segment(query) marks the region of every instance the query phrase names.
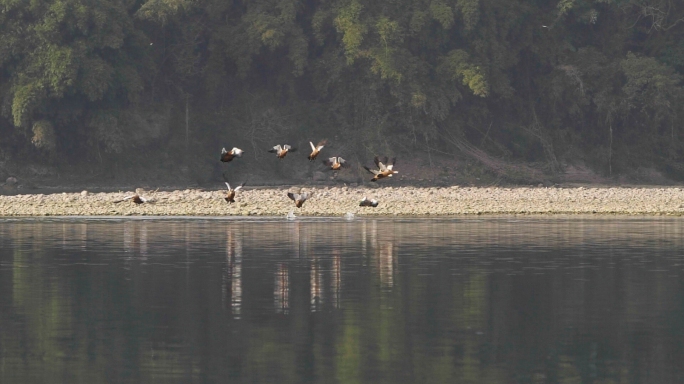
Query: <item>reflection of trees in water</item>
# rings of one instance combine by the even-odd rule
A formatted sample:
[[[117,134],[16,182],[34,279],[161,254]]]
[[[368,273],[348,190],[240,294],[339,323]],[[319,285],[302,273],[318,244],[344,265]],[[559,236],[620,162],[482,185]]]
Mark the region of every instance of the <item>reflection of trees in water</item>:
[[[425,227],[371,220],[334,227],[303,222],[268,232],[255,223],[205,226],[133,220],[113,225],[73,223],[44,226],[0,225],[0,258],[0,317],[1,365],[21,371],[17,380],[8,380],[11,369],[0,371],[1,382],[49,382],[56,372],[73,371],[73,382],[98,381],[105,373],[131,369],[141,381],[228,377],[237,382],[255,382],[266,376],[288,382],[314,382],[329,378],[343,382],[448,382],[677,382],[682,375],[684,315],[680,248],[671,246],[680,240],[656,240],[652,248],[632,249],[601,245],[594,226],[583,224],[565,229],[581,231],[550,240],[539,239],[540,248],[529,247],[543,234],[512,224],[479,234],[470,224]],[[121,270],[126,255],[136,259],[147,254],[148,260],[164,258],[163,263],[137,264],[134,285],[127,281],[130,272]],[[438,247],[424,248],[406,240],[445,236]],[[68,263],[107,256],[109,265],[96,268]],[[607,224],[606,236],[624,237],[624,228]],[[201,249],[203,253],[186,264],[188,256]],[[325,311],[340,306],[344,296],[344,311]],[[575,241],[584,242],[583,247],[570,247]],[[174,285],[185,276],[189,284]],[[126,377],[117,376],[110,381],[125,381]],[[251,367],[268,369],[268,375]],[[226,321],[231,315],[243,320]],[[485,238],[504,249],[493,247]]]

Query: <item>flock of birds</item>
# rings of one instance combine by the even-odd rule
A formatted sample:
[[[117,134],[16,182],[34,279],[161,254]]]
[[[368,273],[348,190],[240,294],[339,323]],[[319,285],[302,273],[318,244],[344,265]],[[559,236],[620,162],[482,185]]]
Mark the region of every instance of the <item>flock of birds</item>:
[[[372,169],[364,165],[363,168],[373,175],[372,182],[385,178],[391,177],[398,172],[393,169],[396,161],[396,157],[390,160],[386,157],[381,158],[375,155],[374,160],[377,169]],[[242,157],[244,152],[241,148],[234,147],[229,151],[223,148],[221,154],[220,161],[226,163],[233,161],[234,159]],[[346,160],[339,156],[334,156],[322,161],[330,170],[337,171],[346,166]],[[279,159],[283,159],[291,152],[296,152],[297,149],[287,144],[283,145],[277,145],[267,151],[275,154]],[[308,192],[301,192],[300,188],[299,193],[287,192],[287,196],[292,200],[297,208],[301,208],[305,202],[312,194]],[[237,192],[245,185],[245,181],[233,189],[227,181],[225,181],[227,189],[224,199],[227,203],[234,203]],[[309,161],[314,161],[328,142],[322,139],[316,146],[310,141],[311,152],[307,157]],[[131,200],[136,204],[142,204],[152,201],[143,197],[136,193],[116,202]],[[358,204],[362,207],[378,207],[379,201],[375,199],[369,199],[365,196]]]

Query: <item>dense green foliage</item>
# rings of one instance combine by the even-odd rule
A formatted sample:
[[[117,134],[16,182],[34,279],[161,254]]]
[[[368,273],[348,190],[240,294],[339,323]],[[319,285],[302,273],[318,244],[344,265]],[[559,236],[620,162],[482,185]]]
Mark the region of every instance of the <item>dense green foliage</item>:
[[[656,166],[679,178],[683,175],[684,133],[680,118],[684,113],[684,4],[671,0],[265,0],[242,1],[210,0],[31,0],[0,0],[0,148],[5,158],[37,157],[62,162],[124,158],[142,152],[159,154],[166,165],[215,163],[220,147],[236,145],[259,151],[285,139],[300,144],[326,136],[362,160],[374,153],[399,153],[430,148],[449,154],[472,146],[502,159],[544,162],[551,173],[560,171],[564,164],[580,159],[604,174],[623,173],[640,166]]]

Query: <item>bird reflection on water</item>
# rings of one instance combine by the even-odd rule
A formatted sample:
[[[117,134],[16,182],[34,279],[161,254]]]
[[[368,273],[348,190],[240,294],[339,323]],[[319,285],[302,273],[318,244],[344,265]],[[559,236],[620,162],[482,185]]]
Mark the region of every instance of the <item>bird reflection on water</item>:
[[[241,314],[242,296],[242,244],[241,240],[234,230],[227,230],[226,247],[226,260],[224,268],[222,288],[224,307],[229,303],[230,311],[235,319],[239,319]]]

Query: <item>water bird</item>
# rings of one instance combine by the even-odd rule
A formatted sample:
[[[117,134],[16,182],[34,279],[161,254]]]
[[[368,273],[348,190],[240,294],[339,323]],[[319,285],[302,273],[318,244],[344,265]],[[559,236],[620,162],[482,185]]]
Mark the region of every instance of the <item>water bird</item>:
[[[154,200],[143,197],[136,193],[136,194],[124,197],[124,198],[120,200],[114,201],[114,203],[119,203],[124,201],[131,200],[137,205],[145,203],[150,203]]]
[[[225,182],[227,189],[226,195],[224,198],[226,202],[230,204],[231,203],[235,202],[234,198],[236,194],[236,192],[244,186],[245,182],[244,182],[238,186],[234,189],[231,189],[229,182]]]
[[[286,156],[288,152],[295,152],[297,148],[293,148],[289,145],[286,144],[281,147],[281,145],[277,145],[275,146],[270,150],[267,152],[275,153],[278,158],[282,159]]]
[[[339,170],[346,162],[343,158],[339,157],[331,157],[331,158],[324,160],[323,161],[324,164],[329,167],[333,170]]]
[[[375,155],[374,161],[378,169],[377,170],[373,169],[373,170],[364,165],[364,168],[368,171],[375,176],[370,180],[374,182],[378,180],[386,177],[390,177],[395,174],[399,172],[392,169],[396,162],[396,157],[392,158],[391,162],[387,163],[387,157],[384,157],[383,161],[380,161],[379,157]]]
[[[354,213],[350,212],[347,212],[344,216],[345,219],[348,220],[353,220],[355,217]]]
[[[327,140],[322,140],[316,145],[314,145],[313,142],[309,142],[312,149],[312,151],[308,158],[310,161],[314,161],[320,152],[324,147],[327,143]]]
[[[301,208],[304,203],[310,196],[310,194],[306,192],[302,193],[296,193],[288,192],[287,195],[290,199],[294,201],[297,208]]]
[[[294,220],[296,219],[296,215],[293,212],[293,210],[290,210],[286,216],[286,219],[289,220]]]
[[[360,201],[359,206],[364,207],[377,207],[379,203],[379,201],[375,199],[366,199],[368,198],[364,196],[362,200]]]
[[[232,161],[235,157],[241,157],[244,151],[236,147],[235,147],[228,151],[224,148],[222,148],[221,156],[220,160],[222,161],[220,162],[228,162]]]

